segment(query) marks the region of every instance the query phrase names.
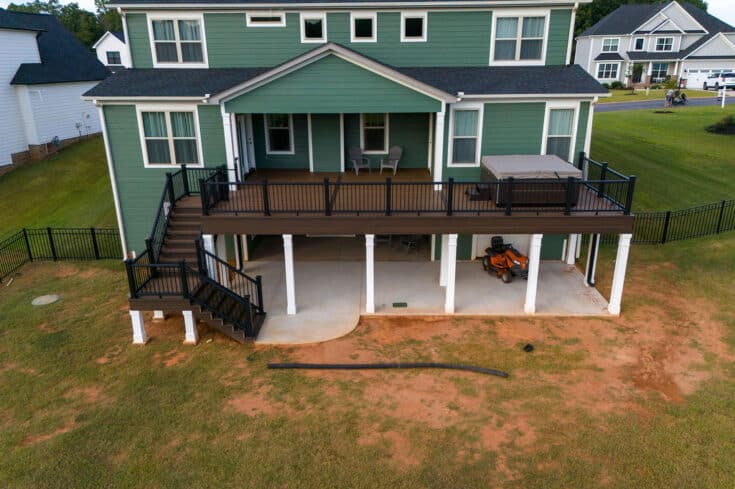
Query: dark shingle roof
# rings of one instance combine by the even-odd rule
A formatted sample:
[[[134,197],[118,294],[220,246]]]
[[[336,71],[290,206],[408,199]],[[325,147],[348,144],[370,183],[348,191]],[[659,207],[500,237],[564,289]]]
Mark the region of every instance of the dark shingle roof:
[[[11,12],[0,8],[0,28],[23,30],[38,31],[37,40],[41,63],[22,63],[16,73],[10,84],[35,84],[58,83],[102,80],[110,73],[85,46],[72,34],[68,31],[51,15]]]
[[[596,24],[582,33],[579,37],[594,35],[619,35],[630,34],[671,2],[663,3],[641,4],[633,4],[623,5],[605,17]],[[686,11],[710,33],[735,31],[733,27],[691,4],[684,2],[678,2]]]
[[[154,4],[158,5],[163,4],[184,4],[188,5],[201,4],[216,4],[243,5],[256,4],[261,5],[265,3],[272,4],[327,4],[332,3],[339,4],[343,4],[347,2],[355,4],[374,3],[395,3],[395,0],[112,0],[107,3],[110,5],[143,5]],[[449,4],[461,1],[464,3],[470,2],[487,5],[488,0],[457,0],[435,0],[433,1]],[[427,0],[402,0],[402,3],[423,3]],[[518,0],[494,0],[502,2],[514,3]]]
[[[595,61],[618,61],[623,60],[623,57],[618,53],[600,53],[595,59]]]
[[[124,43],[125,43],[125,41],[124,32],[120,31],[110,31],[111,33],[121,41]]]
[[[546,94],[578,94],[599,95],[608,93],[600,84],[580,67],[574,66],[495,67],[411,68],[392,68],[415,79],[451,94],[457,93],[491,95]],[[208,94],[214,95],[236,86],[270,69],[264,68],[235,68],[231,69],[133,69],[117,72],[86,93],[90,97],[203,97]]]

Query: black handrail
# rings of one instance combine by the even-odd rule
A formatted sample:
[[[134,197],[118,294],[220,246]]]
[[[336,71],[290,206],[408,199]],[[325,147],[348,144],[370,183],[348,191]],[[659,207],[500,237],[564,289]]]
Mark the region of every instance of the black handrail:
[[[206,300],[203,295],[193,294],[188,297],[192,302],[198,305],[203,309],[208,310],[221,319],[226,322],[232,323],[236,328],[244,331],[246,336],[251,338],[255,336],[255,332],[253,314],[253,305],[249,296],[242,296],[234,292],[206,275],[201,273],[184,264],[183,267],[187,273],[197,273],[202,287],[206,285],[213,288],[236,302],[245,312],[245,314],[237,314],[235,309],[227,309],[219,306],[222,302],[216,303]]]
[[[212,279],[217,281],[220,285],[229,289],[241,296],[249,296],[251,302],[258,313],[265,314],[262,299],[262,278],[259,274],[253,278],[243,272],[215,255],[203,249],[201,245],[197,243],[198,261],[200,270]]]

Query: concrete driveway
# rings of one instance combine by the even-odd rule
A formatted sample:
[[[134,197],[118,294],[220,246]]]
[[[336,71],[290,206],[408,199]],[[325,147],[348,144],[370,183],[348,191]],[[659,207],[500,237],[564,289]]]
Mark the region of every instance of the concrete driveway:
[[[595,113],[624,111],[658,109],[664,109],[664,99],[658,100],[627,102],[603,103],[595,105]],[[687,106],[701,107],[708,106],[721,106],[721,99],[717,98],[690,98]],[[735,103],[735,91],[732,94],[728,93],[725,104],[729,106]],[[675,110],[681,108],[681,106],[675,106],[670,109]]]

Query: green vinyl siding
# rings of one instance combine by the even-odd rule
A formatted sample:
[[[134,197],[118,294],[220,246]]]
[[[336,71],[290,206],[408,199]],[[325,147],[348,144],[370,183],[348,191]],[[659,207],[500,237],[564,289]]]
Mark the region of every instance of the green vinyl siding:
[[[294,114],[292,117],[294,126],[293,130],[294,144],[294,155],[274,154],[267,154],[265,137],[264,118],[262,114],[256,114],[252,116],[253,124],[254,149],[256,161],[256,168],[263,169],[309,169],[309,154],[308,129],[307,116],[304,114]]]
[[[590,103],[588,102],[582,102],[580,105],[580,109],[576,142],[575,147],[575,153],[573,156],[573,162],[576,162],[580,152],[584,150],[586,141],[588,121],[589,121]]]
[[[572,14],[572,9],[552,9],[550,12],[550,22],[547,46],[546,61],[546,65],[566,65],[567,51],[569,47],[569,39]]]
[[[104,109],[105,123],[120,201],[121,213],[128,249],[140,252],[144,247],[144,240],[149,235],[160,201],[167,172],[176,172],[179,167],[173,165],[169,168],[145,168],[143,160],[135,105],[105,105]],[[205,165],[209,167],[218,166],[224,163],[224,140],[221,116],[212,117],[212,112],[219,114],[218,107],[198,106],[201,133]]]
[[[545,260],[561,260],[562,251],[563,251],[564,240],[567,239],[568,235],[548,234],[543,236],[540,254],[540,259]]]
[[[473,250],[472,247],[473,235],[469,234],[459,234],[457,240],[457,254],[456,259],[462,261],[467,261],[472,260],[472,254]],[[441,259],[442,235],[438,233],[435,237],[435,241],[434,254],[435,260],[440,261]]]
[[[313,164],[315,172],[337,172],[341,171],[341,155],[340,116],[337,114],[311,114]]]
[[[541,149],[545,111],[545,103],[509,103],[485,104],[485,109],[483,123],[482,155],[540,154]]]
[[[148,29],[146,14],[128,13],[125,17],[127,23],[128,33],[128,39],[132,60],[133,68],[152,68],[153,64]]]
[[[360,114],[344,114],[344,140],[345,162],[345,171],[354,171],[354,167],[353,167],[349,157],[349,149],[352,147],[360,147]]]
[[[382,112],[434,112],[441,109],[441,102],[369,71],[333,55],[329,55],[267,84],[245,93],[225,103],[227,112],[254,113],[326,113],[355,112],[361,113]]]
[[[403,146],[403,153],[398,168],[428,168],[428,147],[429,113],[389,113],[389,146]],[[349,160],[349,147],[360,147],[360,114],[345,114],[345,171],[354,170]],[[373,168],[379,168],[379,160],[384,156],[372,154],[367,156],[371,159]]]

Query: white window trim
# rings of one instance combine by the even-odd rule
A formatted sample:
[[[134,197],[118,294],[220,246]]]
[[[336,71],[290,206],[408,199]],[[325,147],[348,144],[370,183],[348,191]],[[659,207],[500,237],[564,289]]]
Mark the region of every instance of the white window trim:
[[[632,42],[631,51],[636,51],[640,52],[641,51],[645,51],[646,43],[645,37],[639,36],[638,37],[634,37]],[[641,48],[639,49],[636,48],[636,43],[638,39],[639,39],[643,40],[643,44]]]
[[[180,105],[168,104],[137,104],[136,110],[139,133],[139,138],[142,154],[144,164],[144,168],[174,168],[182,166],[174,162],[167,164],[153,163],[149,163],[142,114],[144,112],[193,112],[194,116],[195,136],[196,137],[198,164],[187,164],[187,168],[204,168],[204,161],[197,105],[185,104]],[[173,139],[170,121],[170,117],[167,115],[166,120],[169,148],[172,160],[175,160],[175,153],[173,145]]]
[[[655,38],[653,44],[653,48],[654,52],[673,52],[674,50],[674,44],[675,40],[673,36],[661,36]],[[661,50],[657,49],[659,39],[671,39],[671,49],[665,50]]]
[[[362,112],[360,115],[360,148],[363,149],[363,154],[370,154],[379,155],[388,154],[390,146],[389,130],[390,128],[389,113],[384,114],[385,119],[384,132],[384,150],[380,151],[372,150],[364,150],[365,145],[364,142],[364,131],[365,127],[364,122],[364,115]]]
[[[268,116],[272,114],[263,114],[263,123],[265,135],[266,151],[266,155],[291,155],[295,154],[294,147],[294,138],[293,115],[288,113],[288,122],[289,136],[290,150],[286,151],[272,151],[270,148],[270,140],[269,131]]]
[[[618,53],[620,48],[620,38],[613,37],[609,37],[607,38],[603,38],[602,43],[602,52],[605,53]],[[605,50],[605,42],[607,41],[617,41],[616,45],[614,50]]]
[[[452,105],[450,111],[450,119],[449,123],[447,165],[448,168],[472,168],[480,166],[483,129],[484,107],[484,103],[480,102],[460,102]],[[456,110],[478,110],[477,133],[477,142],[476,147],[475,162],[471,163],[456,163],[452,162],[453,156],[454,129],[455,115]]]
[[[549,37],[550,17],[550,9],[497,9],[493,13],[489,63],[490,66],[511,66],[515,65],[528,66],[546,65],[547,46]],[[522,30],[522,17],[544,17],[545,21],[544,30],[544,34],[540,60],[494,60],[494,53],[497,29],[497,20],[500,18],[519,18],[519,30]],[[519,44],[516,48],[520,53],[520,38],[516,38]]]
[[[122,58],[121,51],[113,50],[109,50],[111,51],[106,51],[106,56],[105,56],[107,63],[105,64],[110,65],[116,65],[114,66],[122,65]],[[112,53],[117,53],[118,58],[120,62],[118,63],[112,63],[110,60],[110,54]]]
[[[546,106],[541,148],[541,155],[545,155],[547,151],[548,134],[551,110],[558,109],[570,109],[574,110],[573,123],[569,153],[568,162],[574,161],[574,152],[575,152],[578,129],[579,117],[581,105],[581,101],[547,101]]]
[[[318,43],[322,44],[327,42],[328,37],[327,22],[327,17],[326,12],[302,12],[300,15],[300,29],[301,43]],[[307,39],[305,36],[305,27],[304,22],[309,19],[318,19],[322,21],[322,38],[318,39]]]
[[[203,14],[185,13],[172,13],[159,12],[157,13],[149,13],[146,15],[149,38],[149,42],[153,64],[153,68],[208,68],[208,54],[204,18]],[[178,54],[178,58],[182,60],[181,47],[181,42],[179,39],[178,20],[198,20],[200,25],[203,62],[158,62],[155,47],[155,43],[152,22],[155,20],[173,20],[175,25],[176,41]]]
[[[596,64],[595,71],[595,78],[598,80],[610,80],[614,81],[619,80],[620,70],[621,67],[619,62],[600,62]],[[616,65],[616,70],[615,77],[609,78],[603,78],[599,77],[599,70],[601,65]]]
[[[377,12],[351,12],[350,17],[350,34],[352,43],[373,43],[377,42],[378,31]],[[368,38],[356,38],[355,25],[355,21],[359,19],[368,19],[372,21],[372,37]]]
[[[286,27],[286,17],[285,13],[281,12],[273,13],[275,12],[261,11],[255,12],[246,12],[246,27]],[[254,17],[279,17],[280,20],[276,22],[253,22],[252,19]]]
[[[413,42],[426,42],[428,38],[428,13],[425,11],[401,11],[401,24],[400,41],[408,43]],[[405,23],[406,19],[415,19],[417,18],[421,18],[423,24],[422,37],[406,37],[405,32]]]

